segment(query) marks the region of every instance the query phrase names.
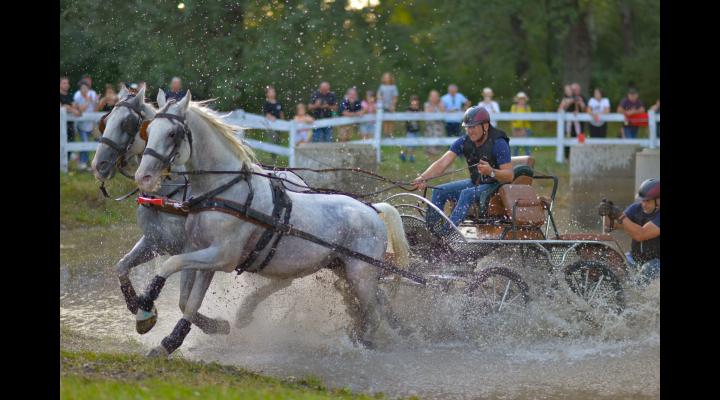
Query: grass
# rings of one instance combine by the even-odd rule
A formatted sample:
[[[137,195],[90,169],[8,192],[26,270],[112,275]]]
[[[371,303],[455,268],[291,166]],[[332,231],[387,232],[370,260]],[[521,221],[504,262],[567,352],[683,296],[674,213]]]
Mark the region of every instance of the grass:
[[[353,394],[349,388],[335,389],[327,389],[317,377],[289,378],[284,380],[262,376],[240,368],[213,363],[195,362],[177,358],[166,359],[149,359],[141,355],[129,354],[96,353],[87,351],[73,352],[61,350],[60,356],[61,362],[60,391],[62,399],[182,399],[190,398],[211,399],[239,398],[246,399],[309,399],[384,399],[385,395],[379,394],[372,396],[361,394]]]
[[[130,222],[134,224],[136,207],[133,197],[117,203],[113,198],[105,199],[99,189],[99,184],[91,173],[87,172],[70,171],[68,174],[60,172],[60,221],[62,229],[68,229],[87,226],[108,226],[113,224]],[[108,182],[105,187],[111,197],[118,197],[131,191],[135,186],[134,182],[118,174],[115,178]]]

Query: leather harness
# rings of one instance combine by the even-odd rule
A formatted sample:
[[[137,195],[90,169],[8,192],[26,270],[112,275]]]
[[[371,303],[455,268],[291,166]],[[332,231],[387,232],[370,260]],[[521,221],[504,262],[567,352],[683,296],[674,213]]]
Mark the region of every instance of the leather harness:
[[[338,244],[329,242],[309,233],[296,229],[289,223],[292,207],[292,203],[282,182],[270,179],[273,202],[273,208],[272,215],[268,215],[251,208],[254,193],[250,177],[255,173],[244,163],[242,170],[235,172],[237,176],[224,184],[197,197],[193,197],[181,203],[179,208],[186,213],[193,213],[207,211],[216,211],[225,213],[240,219],[265,228],[265,230],[249,255],[235,269],[239,275],[245,271],[258,273],[271,261],[280,240],[285,235],[294,236],[317,244],[330,249],[335,252],[355,258],[385,270],[407,278],[424,285],[427,281],[422,277],[381,260],[376,259]],[[144,154],[155,157],[169,167],[173,162],[178,153],[176,151],[183,139],[187,136],[192,154],[192,137],[183,117],[165,113],[159,113],[154,118],[166,118],[180,122],[180,132],[176,131],[174,137],[174,147],[170,155],[164,156],[149,148],[145,149]],[[245,204],[238,203],[218,196],[236,184],[244,181],[248,184],[248,194]],[[259,255],[276,235],[270,250],[258,267],[252,268]]]

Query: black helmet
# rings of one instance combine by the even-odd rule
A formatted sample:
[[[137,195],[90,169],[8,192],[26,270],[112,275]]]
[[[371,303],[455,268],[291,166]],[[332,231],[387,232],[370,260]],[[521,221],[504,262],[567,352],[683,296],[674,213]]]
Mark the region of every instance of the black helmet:
[[[486,109],[477,105],[472,107],[468,108],[464,115],[462,125],[464,127],[470,127],[478,125],[485,122],[490,122],[490,116]]]
[[[640,200],[652,200],[656,199],[660,197],[660,180],[652,178],[646,180],[642,182],[638,190],[637,199]]]

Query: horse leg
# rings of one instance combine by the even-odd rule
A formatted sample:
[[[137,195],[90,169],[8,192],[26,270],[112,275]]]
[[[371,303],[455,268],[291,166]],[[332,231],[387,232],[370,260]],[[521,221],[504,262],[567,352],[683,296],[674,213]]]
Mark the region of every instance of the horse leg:
[[[370,339],[380,326],[380,303],[378,297],[378,272],[376,268],[371,265],[359,260],[347,257],[344,261],[346,266],[346,275],[352,291],[358,301],[360,310],[360,323],[358,341],[363,345],[370,348],[375,347]]]
[[[185,313],[187,302],[197,276],[200,279],[212,280],[212,276],[214,275],[214,271],[205,271],[185,270],[181,270],[181,287],[179,303],[180,310]],[[220,318],[214,319],[204,315],[196,311],[191,322],[199,328],[206,334],[229,334],[230,330],[229,322]],[[209,279],[207,276],[209,273]]]
[[[158,297],[168,277],[177,272],[183,269],[216,270],[221,270],[218,266],[221,254],[218,247],[208,247],[208,248],[172,256],[165,261],[142,295],[138,297],[138,310],[136,316],[136,329],[138,333],[143,334],[151,330],[157,320],[157,310],[155,309],[154,302]]]
[[[352,325],[349,330],[348,334],[352,340],[356,340],[359,338],[362,325],[362,315],[356,296],[351,291],[351,284],[347,278],[345,270],[341,268],[332,268],[333,273],[339,278],[334,284],[335,288],[342,297],[343,302],[352,321]]]
[[[236,328],[244,328],[252,322],[254,312],[257,308],[259,304],[275,293],[291,285],[293,280],[292,277],[288,279],[273,279],[266,285],[256,290],[246,297],[236,314],[236,320],[235,324]]]
[[[214,275],[214,271],[208,270],[196,272],[194,281],[185,306],[183,316],[178,322],[172,332],[162,340],[160,346],[155,347],[149,352],[148,356],[153,357],[166,357],[180,347],[191,328],[191,323],[195,321],[197,313],[200,307]]]
[[[116,265],[115,267],[120,283],[120,287],[129,311],[134,314],[138,312],[138,298],[130,280],[129,275],[130,270],[136,266],[144,263],[154,258],[156,254],[153,250],[149,240],[144,235],[135,245],[130,252],[125,255]]]

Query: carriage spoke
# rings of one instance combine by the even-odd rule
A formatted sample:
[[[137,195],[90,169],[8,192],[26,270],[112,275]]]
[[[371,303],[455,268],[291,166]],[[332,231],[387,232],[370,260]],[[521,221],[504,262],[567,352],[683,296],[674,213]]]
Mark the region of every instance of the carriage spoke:
[[[509,278],[506,286],[498,308],[498,312],[500,312],[502,310],[503,304],[507,296],[510,286],[512,282]]]
[[[587,298],[588,285],[589,273],[589,269],[586,269],[585,272],[585,279],[583,289],[583,297],[586,298]]]
[[[589,304],[592,300],[598,288],[602,284],[603,278],[604,280],[605,274],[601,275],[590,296],[588,300],[588,302]]]

